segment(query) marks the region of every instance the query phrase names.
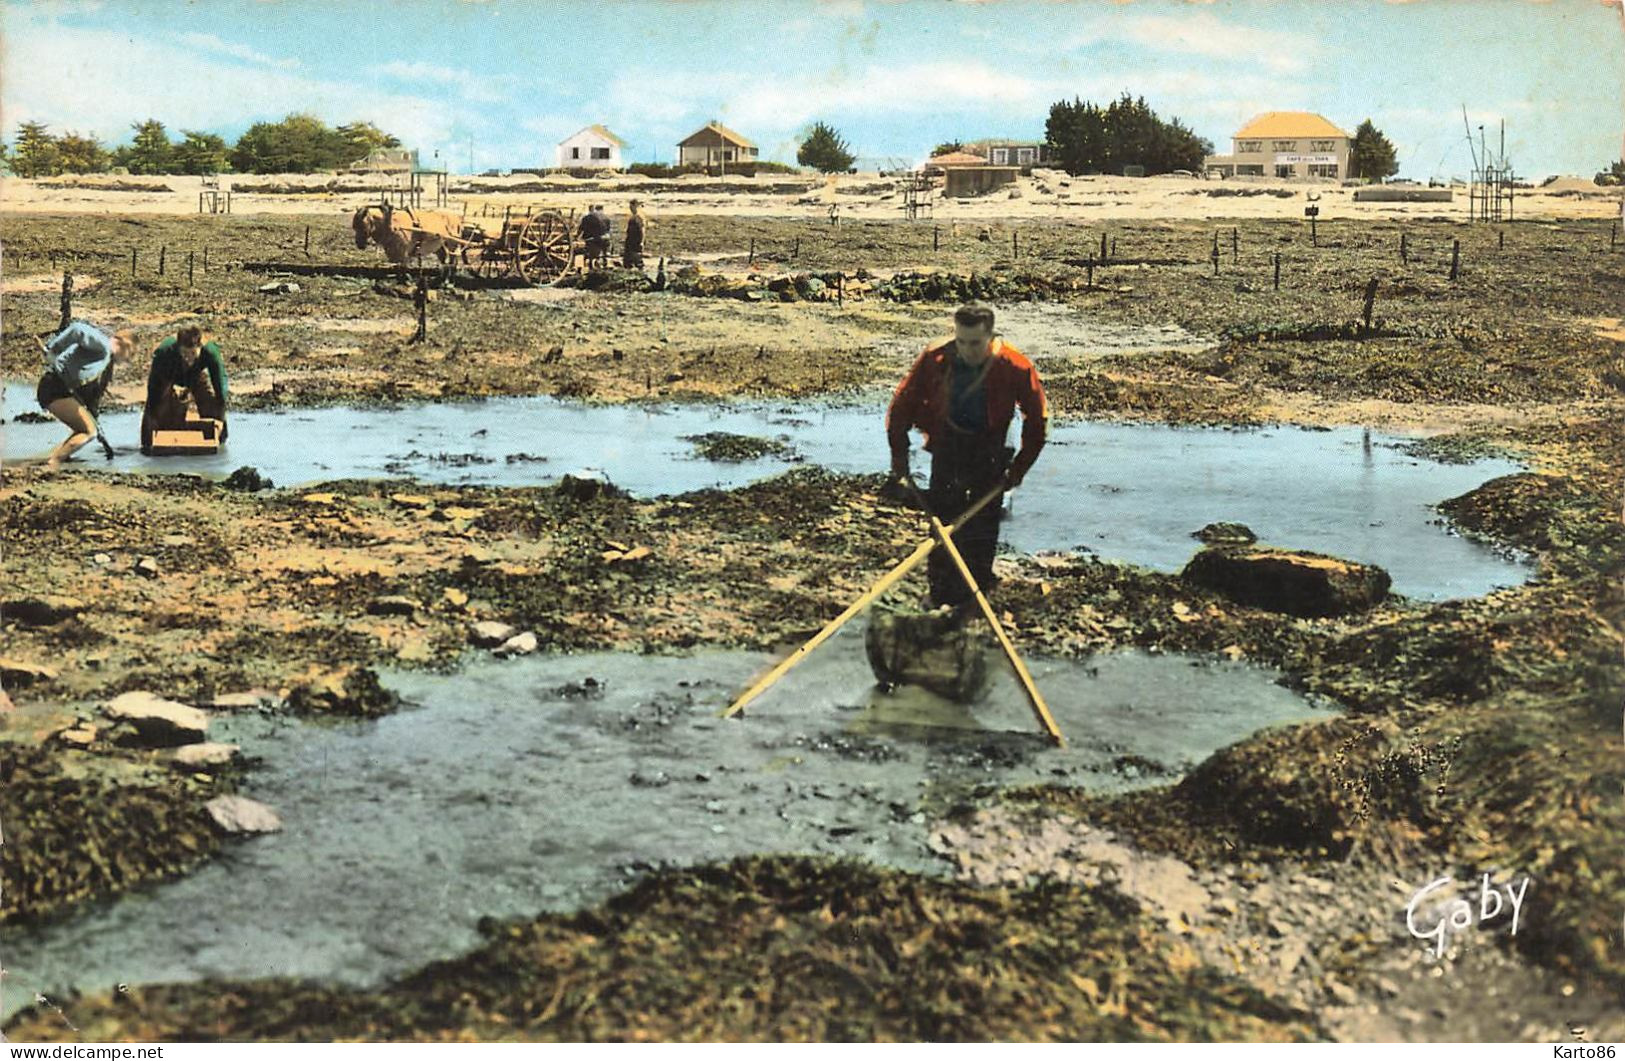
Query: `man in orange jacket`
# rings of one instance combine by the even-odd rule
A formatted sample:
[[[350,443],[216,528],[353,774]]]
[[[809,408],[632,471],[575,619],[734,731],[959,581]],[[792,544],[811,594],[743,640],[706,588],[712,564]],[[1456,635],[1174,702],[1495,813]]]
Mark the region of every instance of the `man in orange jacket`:
[[[1036,368],[1019,350],[994,335],[994,309],[984,304],[969,304],[954,312],[955,339],[934,344],[924,351],[898,387],[889,408],[886,423],[894,480],[909,475],[909,431],[919,427],[933,460],[927,500],[936,515],[949,524],[983,494],[997,486],[1007,491],[1018,487],[1046,442],[1048,407]],[[954,535],[954,541],[980,588],[990,588],[1002,506],[995,500]],[[950,557],[939,547],[928,558],[931,605],[964,608],[973,598]],[[1021,445],[1013,460],[1005,439],[1016,408],[1022,415]]]

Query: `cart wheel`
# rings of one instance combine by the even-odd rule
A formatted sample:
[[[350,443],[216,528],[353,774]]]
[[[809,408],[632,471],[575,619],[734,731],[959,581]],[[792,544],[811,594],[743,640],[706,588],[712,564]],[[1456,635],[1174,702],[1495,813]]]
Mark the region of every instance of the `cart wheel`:
[[[537,285],[553,281],[567,271],[573,259],[574,250],[572,237],[568,225],[559,213],[548,211],[529,219],[521,229],[515,241],[514,250],[515,265],[521,278],[528,284]]]

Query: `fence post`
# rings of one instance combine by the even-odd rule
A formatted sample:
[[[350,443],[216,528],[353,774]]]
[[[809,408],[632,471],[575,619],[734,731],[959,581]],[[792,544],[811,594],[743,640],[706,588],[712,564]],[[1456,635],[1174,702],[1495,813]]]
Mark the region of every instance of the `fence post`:
[[[1280,286],[1281,264],[1281,257],[1279,251],[1274,254],[1274,290],[1279,290]]]
[[[1367,336],[1371,332],[1374,301],[1379,282],[1378,278],[1373,277],[1368,283],[1364,296],[1363,319],[1363,326],[1362,333]]]
[[[1456,239],[1453,243],[1452,261],[1449,279],[1454,282],[1459,276],[1460,240]]]
[[[158,275],[162,277],[165,273],[166,264],[167,245],[161,245],[158,269]]]
[[[187,262],[188,268],[188,288],[192,287],[194,282],[194,252],[189,250]]]
[[[131,277],[135,278],[137,271],[137,250],[133,247],[131,250]]]

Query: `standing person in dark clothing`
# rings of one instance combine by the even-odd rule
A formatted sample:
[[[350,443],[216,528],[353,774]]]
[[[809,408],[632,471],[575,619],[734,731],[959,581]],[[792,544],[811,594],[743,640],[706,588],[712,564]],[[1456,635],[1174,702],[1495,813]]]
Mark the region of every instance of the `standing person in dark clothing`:
[[[995,486],[1007,491],[1018,487],[1046,442],[1048,413],[1045,396],[1036,368],[1019,350],[994,335],[994,310],[984,304],[969,304],[954,312],[955,337],[929,346],[900,383],[886,416],[893,479],[903,479],[909,475],[909,431],[919,427],[933,460],[927,501],[935,514],[948,524]],[[988,505],[953,537],[979,587],[988,590],[992,581],[992,565],[997,546],[1001,507],[998,500]],[[930,554],[928,568],[932,605],[962,608],[974,600],[947,551],[939,547]],[[1016,409],[1022,414],[1021,445],[1012,462],[1005,438]]]
[[[36,389],[36,399],[41,408],[70,428],[72,433],[46,456],[45,466],[56,468],[80,448],[96,437],[100,402],[111,383],[115,363],[127,363],[134,350],[133,336],[126,330],[109,336],[83,320],[75,320],[47,343],[42,343],[46,359],[46,369]]]
[[[149,373],[147,395],[141,426],[142,453],[150,453],[154,430],[184,428],[193,405],[199,418],[216,420],[220,423],[219,440],[224,443],[226,436],[227,378],[221,349],[217,343],[207,339],[199,326],[182,327],[175,337],[166,340],[155,349]]]
[[[583,263],[589,268],[595,264],[607,264],[612,224],[602,205],[595,205],[580,219],[577,232],[583,242]]]
[[[626,224],[626,233],[623,248],[623,267],[630,269],[641,268],[643,264],[643,246],[646,229],[646,220],[641,210],[641,200],[634,199],[629,202],[629,214]]]

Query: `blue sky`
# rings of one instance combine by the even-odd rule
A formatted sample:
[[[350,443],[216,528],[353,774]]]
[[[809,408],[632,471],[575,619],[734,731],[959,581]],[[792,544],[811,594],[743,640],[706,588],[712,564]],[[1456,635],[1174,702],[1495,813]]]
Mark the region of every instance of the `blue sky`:
[[[1591,173],[1625,149],[1625,24],[1618,0],[1134,0],[867,1],[863,0],[198,0],[34,0],[1,6],[0,115],[8,141],[23,119],[123,143],[132,122],[153,116],[170,126],[238,135],[250,122],[304,110],[331,122],[373,120],[431,159],[437,150],[460,169],[549,165],[554,143],[584,125],[600,121],[629,142],[631,161],[671,161],[676,140],[716,117],[759,143],[764,156],[792,162],[798,135],[815,119],[833,122],[866,162],[916,162],[941,140],[984,136],[1041,137],[1050,102],[1075,96],[1105,101],[1128,89],[1228,150],[1230,133],[1260,110],[1313,110],[1349,130],[1370,116],[1398,146],[1403,176],[1463,175],[1470,164],[1461,129],[1464,102],[1474,124],[1507,122],[1509,152],[1523,174]]]

